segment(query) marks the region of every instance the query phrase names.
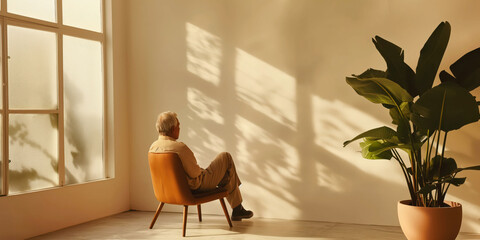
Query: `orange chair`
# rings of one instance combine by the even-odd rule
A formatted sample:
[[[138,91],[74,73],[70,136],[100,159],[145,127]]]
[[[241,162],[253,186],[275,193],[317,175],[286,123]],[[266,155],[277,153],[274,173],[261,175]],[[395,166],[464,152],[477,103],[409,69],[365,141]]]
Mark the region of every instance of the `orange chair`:
[[[162,209],[165,203],[181,205],[184,205],[183,216],[183,237],[185,237],[186,231],[186,226],[188,210],[188,205],[197,205],[198,215],[199,221],[202,222],[201,209],[201,204],[219,199],[228,222],[229,226],[233,227],[223,198],[229,195],[225,189],[218,188],[210,192],[192,193],[188,185],[185,172],[180,159],[176,153],[153,153],[149,152],[148,157],[155,196],[160,203],[149,228],[152,229],[158,216]]]

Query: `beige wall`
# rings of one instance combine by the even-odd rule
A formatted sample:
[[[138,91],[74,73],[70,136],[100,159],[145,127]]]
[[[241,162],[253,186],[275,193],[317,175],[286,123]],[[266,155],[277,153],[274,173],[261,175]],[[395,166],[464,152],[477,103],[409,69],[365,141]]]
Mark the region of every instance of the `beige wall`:
[[[106,216],[129,210],[129,173],[128,169],[129,141],[127,129],[128,125],[127,104],[127,82],[125,38],[126,31],[125,26],[125,10],[123,0],[115,0],[111,7],[111,1],[107,0],[109,6],[107,19],[114,19],[108,23],[108,52],[107,60],[110,64],[107,70],[109,90],[108,97],[108,123],[109,139],[108,154],[112,163],[114,159],[115,164],[108,167],[112,175],[115,171],[115,178],[113,179],[25,194],[5,197],[0,197],[0,239],[23,239]]]
[[[107,69],[109,78],[109,157],[116,159],[110,170],[116,174],[114,179],[14,196],[0,198],[0,239],[22,239],[130,209],[155,210],[157,203],[153,195],[146,156],[149,144],[156,139],[154,124],[157,113],[166,110],[178,111],[182,127],[181,139],[194,150],[201,166],[205,167],[218,152],[226,150],[233,154],[243,181],[242,189],[246,207],[255,211],[256,216],[277,218],[389,225],[397,225],[395,204],[397,200],[409,197],[398,167],[393,161],[368,161],[360,158],[357,144],[342,149],[342,142],[365,130],[389,123],[388,113],[358,96],[344,81],[346,75],[361,72],[369,67],[384,69],[385,65],[369,39],[377,34],[390,40],[406,49],[406,60],[414,69],[422,44],[440,21],[449,20],[453,28],[451,40],[442,68],[446,67],[464,53],[480,46],[480,18],[476,13],[480,3],[474,0],[458,2],[450,1],[349,1],[265,0],[221,1],[151,0],[133,1],[115,0],[109,14],[113,15],[107,60],[114,64]],[[464,221],[462,231],[480,232],[480,175],[471,173],[464,187],[451,190],[449,198],[464,203]],[[479,123],[461,131],[450,134],[449,153],[458,159],[462,166],[478,164]],[[203,212],[222,214],[218,203],[209,203]],[[166,211],[181,211],[179,207],[167,206]]]
[[[242,188],[246,207],[252,209],[257,216],[264,217],[389,225],[397,225],[396,202],[409,197],[399,168],[394,161],[370,161],[361,159],[357,143],[342,149],[342,142],[365,130],[390,123],[387,111],[360,98],[345,82],[345,75],[360,73],[370,67],[385,69],[385,64],[371,42],[372,36],[379,35],[396,43],[406,49],[406,62],[415,68],[421,46],[441,21],[448,20],[452,26],[452,36],[442,66],[443,70],[466,52],[480,46],[480,18],[477,12],[480,7],[480,1],[351,0],[347,1],[321,0],[238,0],[229,1],[144,0],[129,2],[128,40],[129,98],[131,142],[130,183],[131,209],[154,210],[157,204],[153,195],[146,156],[150,143],[156,139],[154,124],[157,113],[167,110],[177,111],[181,124],[181,139],[193,149],[201,166],[206,167],[216,153],[225,150],[233,153],[243,184]],[[467,182],[461,189],[452,189],[448,198],[462,202],[465,206],[463,231],[480,232],[480,175],[466,174]],[[480,131],[478,124],[450,135],[449,152],[459,160],[462,166],[478,164]],[[206,206],[205,213],[221,213],[217,202]],[[170,207],[166,210],[181,211],[180,207]]]

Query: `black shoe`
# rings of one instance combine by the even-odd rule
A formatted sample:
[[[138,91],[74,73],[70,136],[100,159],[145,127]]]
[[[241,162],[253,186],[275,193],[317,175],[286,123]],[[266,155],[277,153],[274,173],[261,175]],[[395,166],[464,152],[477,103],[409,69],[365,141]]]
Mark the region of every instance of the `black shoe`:
[[[253,212],[242,208],[241,210],[237,211],[233,211],[232,213],[231,220],[234,221],[241,221],[243,219],[247,219],[252,217],[253,216]]]

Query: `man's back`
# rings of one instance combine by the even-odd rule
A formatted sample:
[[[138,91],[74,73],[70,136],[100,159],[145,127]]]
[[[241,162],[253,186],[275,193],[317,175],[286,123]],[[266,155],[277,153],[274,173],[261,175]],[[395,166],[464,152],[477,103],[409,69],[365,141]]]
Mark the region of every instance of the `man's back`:
[[[182,142],[177,142],[174,138],[167,136],[160,135],[157,141],[153,142],[150,148],[149,152],[159,153],[166,152],[173,152],[177,153],[181,160],[185,171],[188,177],[188,181],[191,188],[194,189],[198,188],[200,182],[198,178],[201,174],[203,170],[198,164],[194,155],[192,151]]]

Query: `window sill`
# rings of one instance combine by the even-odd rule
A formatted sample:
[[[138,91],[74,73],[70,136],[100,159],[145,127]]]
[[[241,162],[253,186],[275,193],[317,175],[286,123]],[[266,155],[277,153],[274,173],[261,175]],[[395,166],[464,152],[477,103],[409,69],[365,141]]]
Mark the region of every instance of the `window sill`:
[[[0,199],[2,197],[11,197],[24,195],[29,194],[33,194],[41,192],[50,191],[54,191],[56,190],[68,188],[75,187],[83,185],[94,184],[110,181],[114,180],[116,178],[112,177],[108,177],[108,178],[99,179],[81,183],[69,184],[70,185],[58,186],[52,187],[39,189],[26,191],[20,192],[12,193],[8,195],[0,195]]]

